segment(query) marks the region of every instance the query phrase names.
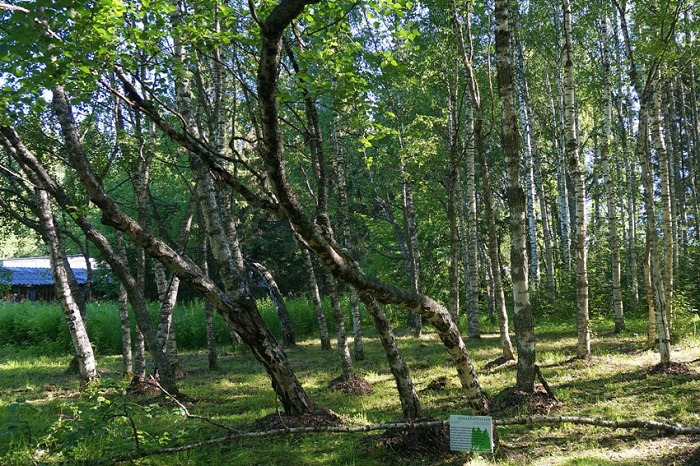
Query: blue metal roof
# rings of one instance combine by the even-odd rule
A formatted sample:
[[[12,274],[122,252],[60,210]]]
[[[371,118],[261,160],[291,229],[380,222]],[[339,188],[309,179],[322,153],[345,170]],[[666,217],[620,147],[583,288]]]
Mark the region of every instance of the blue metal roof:
[[[7,267],[0,266],[0,282],[4,281],[5,277],[4,271],[9,271],[11,275],[10,283],[5,283],[17,286],[50,286],[54,285],[52,274],[50,268]],[[72,269],[78,284],[85,284],[87,280],[87,269]]]

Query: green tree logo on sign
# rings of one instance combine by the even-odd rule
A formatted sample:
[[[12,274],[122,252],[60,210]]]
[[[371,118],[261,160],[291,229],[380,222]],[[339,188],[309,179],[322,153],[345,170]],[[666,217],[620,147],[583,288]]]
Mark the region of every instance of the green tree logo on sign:
[[[491,451],[491,443],[490,436],[488,431],[477,428],[473,428],[471,433],[472,451],[482,451],[487,452]]]

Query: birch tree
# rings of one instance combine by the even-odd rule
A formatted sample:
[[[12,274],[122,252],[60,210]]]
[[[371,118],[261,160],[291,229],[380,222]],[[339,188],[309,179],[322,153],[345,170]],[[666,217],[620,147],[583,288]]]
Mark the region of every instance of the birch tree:
[[[534,330],[527,271],[527,260],[525,226],[526,203],[524,191],[521,184],[519,167],[521,139],[519,133],[513,60],[513,21],[511,17],[512,5],[510,0],[497,0],[494,12],[496,21],[495,48],[497,63],[498,85],[501,99],[503,123],[501,141],[506,160],[508,185],[507,196],[510,213],[511,248],[510,252],[514,302],[514,324],[518,356],[516,387],[530,394],[534,389],[536,352]]]
[[[574,184],[574,189],[576,212],[576,295],[577,308],[576,316],[578,340],[577,349],[577,354],[580,359],[590,359],[590,336],[588,303],[589,299],[588,278],[588,269],[587,222],[585,206],[586,198],[585,177],[579,154],[579,145],[577,133],[573,55],[571,6],[569,0],[562,0],[564,35],[564,53],[563,96],[565,129],[566,133],[565,144],[570,169]]]

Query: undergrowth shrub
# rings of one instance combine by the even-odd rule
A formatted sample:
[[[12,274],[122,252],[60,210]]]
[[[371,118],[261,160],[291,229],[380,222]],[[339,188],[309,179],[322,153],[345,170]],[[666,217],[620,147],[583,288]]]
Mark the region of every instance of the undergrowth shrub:
[[[0,344],[18,348],[32,348],[33,352],[40,355],[69,354],[73,350],[66,322],[59,303],[33,303],[28,301],[24,303],[0,303]],[[96,353],[104,355],[121,353],[121,328],[118,303],[111,301],[95,301],[89,303],[87,309],[87,325],[89,337]],[[178,347],[184,350],[206,349],[206,336],[204,304],[200,300],[177,304],[173,317]],[[305,297],[298,297],[285,301],[297,339],[318,337],[318,325],[313,303]],[[269,299],[261,299],[258,303],[259,312],[273,335],[280,339],[281,328],[275,307]],[[230,336],[223,318],[215,312],[214,317],[214,328],[217,344],[224,345],[230,343]],[[324,301],[324,312],[331,335],[336,331],[328,302]],[[148,304],[148,312],[155,327],[157,322],[160,303],[153,302]],[[363,325],[372,325],[369,318],[363,310]],[[351,329],[350,312],[346,312],[346,326]],[[135,327],[134,313],[130,310],[132,332]],[[346,310],[349,306],[346,297],[341,303]]]

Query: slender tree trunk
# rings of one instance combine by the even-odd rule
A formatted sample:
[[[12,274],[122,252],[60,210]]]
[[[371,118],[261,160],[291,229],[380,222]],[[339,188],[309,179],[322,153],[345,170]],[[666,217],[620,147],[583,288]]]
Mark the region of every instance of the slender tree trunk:
[[[402,408],[403,415],[405,419],[415,419],[421,417],[421,409],[417,393],[408,369],[399,352],[391,326],[390,322],[375,299],[368,295],[361,295],[361,298],[366,308],[373,319],[386,355],[389,363],[389,367],[394,377],[397,387]]]
[[[89,383],[99,378],[92,346],[86,330],[80,309],[74,297],[77,286],[66,257],[59,231],[55,223],[48,194],[44,189],[36,188],[37,207],[36,212],[41,222],[42,228],[40,233],[49,253],[52,274],[58,298],[68,325],[70,335],[73,345],[81,379],[85,383]]]
[[[576,124],[575,92],[573,72],[573,51],[571,27],[571,8],[569,0],[562,0],[564,32],[564,78],[563,82],[564,114],[566,133],[566,150],[574,186],[576,213],[576,281],[577,310],[576,315],[578,339],[577,350],[578,358],[587,359],[591,357],[590,344],[590,335],[588,301],[589,299],[587,261],[588,250],[587,243],[587,231],[585,205],[586,199],[585,178],[584,169],[580,160]]]
[[[608,19],[605,14],[602,19],[602,34],[601,38],[604,87],[603,92],[604,112],[603,131],[600,148],[600,156],[603,175],[603,179],[607,201],[608,225],[610,240],[614,321],[614,333],[621,333],[625,328],[621,281],[621,262],[617,218],[616,195],[608,161],[612,131],[612,89],[610,77],[611,69],[607,41],[609,36],[608,29]]]
[[[342,373],[341,380],[352,380],[355,376],[353,364],[347,340],[347,335],[344,314],[340,300],[337,279],[324,267],[325,273],[326,284],[328,288],[328,295],[330,299],[332,311],[336,327],[337,343],[338,354],[340,359]]]
[[[516,384],[517,388],[528,393],[534,392],[536,354],[534,329],[527,272],[527,261],[525,227],[526,204],[525,195],[520,182],[519,159],[521,145],[516,108],[516,98],[513,61],[513,24],[509,14],[512,9],[510,0],[497,0],[495,7],[496,30],[495,35],[495,48],[497,60],[498,82],[503,111],[502,147],[505,155],[508,186],[507,195],[510,214],[511,254],[511,270],[514,298],[514,323],[518,353],[517,379]]]
[[[332,121],[333,125],[331,138],[333,143],[335,158],[334,166],[336,175],[340,205],[342,240],[343,246],[351,252],[353,249],[348,188],[346,155],[340,140],[340,126],[338,113],[334,112]],[[357,362],[365,359],[360,309],[360,299],[356,289],[350,286],[349,299],[353,328],[353,356]],[[316,108],[316,104],[306,92],[306,97],[308,101],[307,105],[313,106],[311,112],[307,111],[308,121],[314,132],[320,136],[320,125]],[[335,86],[335,79],[332,84]]]
[[[420,293],[420,254],[417,217],[414,202],[413,189],[407,171],[403,153],[402,153],[400,164],[401,179],[402,207],[405,229],[407,238],[406,247],[408,260],[410,265],[409,270],[410,288],[415,293]],[[412,329],[414,336],[419,337],[422,332],[422,315],[409,310],[408,325]]]
[[[307,125],[307,133],[316,185],[316,224],[324,230],[324,234],[334,241],[332,228],[328,211],[328,173],[316,103],[309,92],[305,79],[298,76],[299,85],[304,96]],[[326,270],[326,282],[329,288],[329,293],[338,332],[338,349],[343,373],[342,378],[347,380],[355,377],[349,350],[343,312],[340,302],[340,288],[336,280],[328,270]],[[357,339],[354,341],[355,353],[364,358],[358,301],[356,297],[351,300],[352,313],[353,333]],[[288,40],[282,39],[285,46],[285,50],[297,75],[300,70]],[[343,207],[342,192],[341,195],[341,215],[347,212],[342,211]],[[341,225],[341,229],[346,230],[347,225]],[[345,203],[347,211],[347,197]]]
[[[658,346],[661,366],[668,367],[671,361],[671,346],[669,325],[668,321],[666,295],[661,269],[658,247],[658,237],[655,213],[654,188],[652,176],[651,159],[648,143],[649,139],[648,116],[645,106],[645,99],[641,99],[643,104],[640,110],[640,126],[638,140],[638,150],[642,164],[642,179],[644,188],[645,204],[647,215],[647,241],[650,276],[650,287],[653,291],[653,300],[655,311],[655,317],[658,340]]]
[[[644,266],[643,275],[644,273],[645,294],[647,313],[647,319],[648,323],[647,332],[647,340],[648,344],[653,345],[657,337],[657,331],[656,310],[652,277],[651,260],[650,234],[647,227],[647,231],[645,245]]]
[[[448,194],[447,214],[449,226],[449,307],[453,320],[459,324],[461,311],[460,307],[459,266],[460,262],[459,255],[459,237],[457,207],[458,198],[459,174],[458,162],[461,157],[461,149],[457,111],[457,92],[456,85],[450,86],[448,103],[449,117],[448,127],[449,131],[449,155],[447,184]]]
[[[205,326],[207,346],[208,366],[210,371],[219,370],[216,338],[214,328],[214,307],[211,302],[204,300],[205,318]],[[207,276],[209,275],[207,244],[207,239],[208,234],[204,227],[200,239],[200,252],[202,273]],[[230,332],[236,333],[229,326]],[[236,334],[237,339],[241,338]]]
[[[120,290],[118,300],[120,318],[122,342],[122,372],[125,376],[129,375],[133,377],[132,341],[131,336],[131,328],[128,307],[128,295],[127,290],[123,283],[120,283]],[[117,246],[116,249],[121,257],[122,262],[126,262],[127,255],[126,246],[121,232],[115,232]]]
[[[664,240],[663,259],[663,271],[666,311],[669,327],[667,331],[671,330],[673,318],[673,298],[674,276],[673,258],[676,245],[673,233],[672,208],[669,169],[669,157],[664,136],[664,130],[661,115],[660,91],[658,89],[654,91],[653,108],[651,115],[651,134],[659,161],[661,184],[661,200],[663,220],[663,236]]]
[[[554,152],[557,186],[557,207],[560,236],[560,242],[561,256],[564,268],[567,272],[571,270],[571,259],[570,255],[571,247],[571,236],[570,219],[568,199],[568,185],[566,177],[565,165],[563,159],[561,139],[559,135],[560,121],[557,110],[558,106],[555,104],[554,95],[549,78],[549,74],[546,74],[546,81],[550,112],[551,123],[553,130],[552,141]]]
[[[322,350],[332,350],[327,323],[322,304],[321,297],[311,256],[307,248],[302,244],[301,240],[297,239],[297,243],[304,259],[304,264],[309,282],[309,291],[314,307],[319,329]]]
[[[508,319],[501,269],[498,235],[490,178],[490,172],[485,154],[485,141],[483,125],[484,121],[478,82],[473,68],[472,57],[473,50],[471,38],[471,25],[469,13],[465,19],[466,31],[463,31],[457,10],[456,0],[451,2],[452,10],[452,16],[463,66],[467,73],[469,91],[474,109],[473,134],[475,145],[475,154],[481,169],[483,204],[488,230],[488,251],[490,262],[490,269],[493,280],[493,291],[495,312],[498,316],[503,357],[507,360],[514,359],[512,344],[509,336]]]
[[[627,202],[626,207],[627,239],[626,250],[627,248],[627,283],[630,291],[633,307],[637,306],[639,302],[638,257],[637,250],[637,182],[636,173],[632,164],[630,151],[627,142],[628,136],[622,113],[622,105],[618,105],[618,128],[624,162],[625,174],[625,190]]]
[[[475,172],[475,152],[474,119],[471,111],[467,109],[467,126],[469,130],[467,137],[467,142],[465,162],[466,232],[465,277],[465,304],[468,320],[467,335],[471,338],[481,338],[480,313],[478,304],[479,286],[479,272],[477,222],[477,206]]]
[[[266,267],[259,263],[250,261],[249,264],[260,276],[267,286],[271,299],[276,309],[281,326],[282,344],[285,347],[292,347],[296,346],[295,338],[290,316],[288,312],[281,292],[273,276]]]
[[[523,133],[523,145],[525,173],[525,188],[527,204],[529,279],[530,285],[535,289],[539,288],[540,278],[537,235],[537,217],[535,209],[536,204],[534,170],[534,135],[529,110],[529,93],[522,55],[522,45],[515,37],[515,54],[516,77],[519,78],[518,88],[520,117]]]

